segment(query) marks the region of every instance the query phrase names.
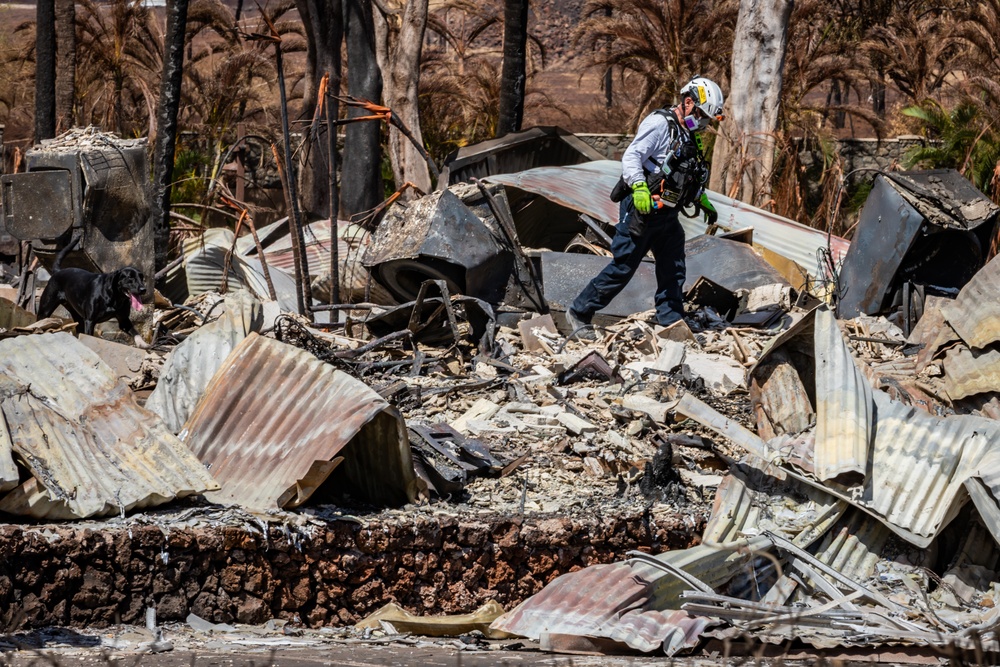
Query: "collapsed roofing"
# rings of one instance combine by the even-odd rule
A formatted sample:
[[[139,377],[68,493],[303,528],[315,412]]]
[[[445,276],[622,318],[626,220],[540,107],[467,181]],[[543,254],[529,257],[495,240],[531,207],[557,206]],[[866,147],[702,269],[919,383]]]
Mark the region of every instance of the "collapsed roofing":
[[[859,225],[855,245],[713,193],[720,230],[686,216],[688,318],[669,329],[651,324],[651,262],[602,314],[593,344],[560,333],[561,311],[605,262],[617,207],[606,198],[621,168],[617,162],[591,161],[494,175],[393,206],[370,224],[314,221],[304,234],[312,295],[332,299],[331,245],[336,242],[341,303],[324,327],[297,306],[296,258],[287,220],[262,229],[253,243],[222,229],[189,240],[166,275],[166,298],[140,314],[159,329],[160,349],[147,352],[108,344],[96,350],[9,302],[0,311],[0,510],[38,518],[71,519],[115,514],[191,497],[266,514],[330,501],[411,509],[414,503],[462,503],[488,511],[591,511],[594,504],[643,502],[653,514],[714,498],[699,546],[584,569],[559,579],[492,622],[491,630],[531,638],[550,650],[682,652],[709,640],[750,634],[767,642],[795,638],[815,647],[992,643],[1000,581],[1000,457],[990,446],[1000,434],[1000,316],[999,263],[988,254],[998,210],[949,172],[880,175]],[[486,167],[501,149],[519,160],[518,142],[469,151],[468,169]],[[529,483],[512,478],[527,465],[539,471],[529,499]],[[576,144],[560,136],[556,154]]]

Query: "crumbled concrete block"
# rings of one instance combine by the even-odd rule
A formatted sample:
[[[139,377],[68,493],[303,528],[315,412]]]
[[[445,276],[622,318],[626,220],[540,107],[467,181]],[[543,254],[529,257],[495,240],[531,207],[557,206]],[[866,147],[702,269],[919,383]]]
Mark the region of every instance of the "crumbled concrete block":
[[[469,433],[469,424],[473,421],[487,421],[497,413],[500,409],[499,405],[487,399],[479,399],[463,414],[451,424],[452,428],[461,433]]]
[[[575,435],[581,435],[585,433],[593,433],[597,431],[598,427],[592,423],[568,412],[563,412],[555,417],[569,432]]]

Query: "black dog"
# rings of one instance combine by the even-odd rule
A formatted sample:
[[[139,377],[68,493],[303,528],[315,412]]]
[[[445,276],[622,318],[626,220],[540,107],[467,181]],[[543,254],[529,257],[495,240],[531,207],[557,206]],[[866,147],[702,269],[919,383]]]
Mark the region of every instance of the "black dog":
[[[70,312],[77,323],[82,325],[82,333],[92,336],[96,324],[116,317],[120,330],[133,336],[138,347],[148,347],[132,325],[129,315],[132,309],[138,310],[142,308],[142,298],[146,293],[146,282],[142,272],[132,267],[125,267],[110,273],[95,273],[77,268],[60,269],[53,273],[40,298],[37,313],[39,320],[51,316],[57,306],[62,305]]]

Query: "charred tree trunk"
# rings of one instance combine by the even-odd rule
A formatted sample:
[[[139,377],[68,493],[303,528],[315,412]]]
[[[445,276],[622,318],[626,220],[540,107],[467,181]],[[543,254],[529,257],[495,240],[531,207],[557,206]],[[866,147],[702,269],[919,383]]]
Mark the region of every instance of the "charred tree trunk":
[[[308,45],[303,110],[303,117],[312,118],[319,102],[317,96],[320,81],[325,74],[329,73],[329,92],[339,94],[342,73],[341,48],[344,34],[342,4],[340,0],[296,0],[296,5],[304,25]],[[308,149],[300,152],[301,160],[299,167],[300,199],[302,212],[311,220],[328,216],[330,208],[330,192],[328,180],[329,143],[323,135],[311,136],[307,133],[305,138]],[[334,108],[332,112],[335,118],[338,111]],[[325,128],[325,123],[319,126]]]
[[[376,15],[376,32],[378,40],[377,55],[385,83],[384,96],[387,106],[393,110],[417,141],[422,144],[419,115],[418,94],[422,45],[428,17],[428,0],[413,0],[407,2],[403,12],[400,29],[394,44],[390,44],[387,17]],[[389,127],[389,151],[396,187],[400,188],[408,181],[414,183],[421,191],[430,192],[434,186],[428,166],[423,157],[412,143],[395,127]],[[413,192],[407,191],[404,196],[413,197]]]
[[[504,0],[504,13],[503,60],[502,67],[498,122],[496,136],[502,136],[508,133],[520,131],[523,122],[526,79],[526,64],[528,9],[528,0]]]
[[[345,217],[372,209],[384,200],[381,172],[381,122],[358,122],[347,125],[344,153],[341,190],[341,213]],[[344,19],[348,64],[348,94],[369,101],[378,102],[382,94],[382,80],[375,56],[375,40],[371,0],[345,0],[345,15]],[[368,115],[364,109],[351,108],[348,113],[349,117]]]
[[[177,119],[180,101],[183,69],[185,34],[189,0],[166,0],[166,24],[165,47],[157,121],[154,161],[154,232],[155,264],[157,272],[166,265],[169,237],[169,221],[171,189],[176,141]]]
[[[36,65],[35,98],[35,142],[55,136],[56,122],[56,46],[55,23],[55,0],[38,0],[36,6]]]
[[[75,122],[75,79],[76,57],[75,20],[75,0],[55,0],[55,28],[58,70],[55,92],[56,108],[56,132],[62,132],[74,126]]]
[[[774,162],[774,133],[777,129],[783,70],[787,41],[787,31],[793,0],[741,0],[733,44],[732,71],[741,75],[733,78],[732,87],[726,105],[728,112],[715,145],[710,186],[712,190],[755,205],[762,205],[770,199],[770,178]]]

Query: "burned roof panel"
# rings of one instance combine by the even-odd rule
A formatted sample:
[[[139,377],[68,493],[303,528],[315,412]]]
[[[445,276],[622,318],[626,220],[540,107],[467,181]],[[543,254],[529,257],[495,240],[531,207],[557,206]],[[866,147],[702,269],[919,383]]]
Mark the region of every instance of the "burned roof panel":
[[[0,501],[0,510],[17,514],[30,514],[39,518],[81,518],[113,514],[219,488],[203,466],[156,415],[138,406],[131,392],[97,354],[67,333],[22,336],[0,342],[0,408],[7,423],[12,447],[28,467],[51,501],[40,510],[24,502],[29,493],[10,494]]]
[[[597,565],[559,577],[540,592],[494,622],[492,628],[538,640],[544,634],[607,638],[641,651],[663,650],[668,656],[697,644],[701,633],[709,624],[709,619],[678,612],[681,594],[689,584],[662,570],[644,563],[625,562],[608,565]],[[719,586],[752,566],[753,553],[768,546],[766,538],[755,538],[747,541],[745,550],[720,549],[703,545],[658,555],[656,559],[693,576],[710,587]]]
[[[988,236],[1000,210],[954,169],[918,172],[883,173],[876,176],[872,190],[861,212],[851,248],[844,259],[839,278],[838,314],[845,318],[883,312],[906,299],[904,285],[910,284],[951,289],[962,288],[983,264]],[[911,308],[909,303],[903,303],[903,309]]]
[[[374,478],[379,496],[371,500],[397,506],[415,498],[416,485],[404,426],[386,427],[379,418],[389,409],[387,402],[365,384],[329,366],[303,350],[252,333],[236,347],[213,378],[181,436],[202,461],[210,466],[223,489],[209,496],[211,500],[263,510],[302,503],[334,469],[334,459],[370,422],[378,431],[346,465],[355,465],[362,457],[375,468],[365,471]],[[389,420],[396,424],[401,418],[392,410]]]

